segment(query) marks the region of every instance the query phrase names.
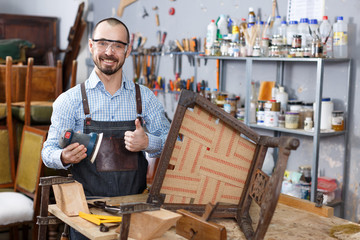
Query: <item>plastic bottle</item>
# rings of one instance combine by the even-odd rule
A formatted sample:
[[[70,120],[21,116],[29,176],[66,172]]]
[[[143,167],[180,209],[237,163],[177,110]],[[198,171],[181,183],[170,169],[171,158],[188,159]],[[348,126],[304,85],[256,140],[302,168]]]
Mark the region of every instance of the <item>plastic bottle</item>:
[[[280,102],[280,109],[283,111],[287,111],[288,94],[287,92],[286,94],[284,87],[280,86],[275,98],[276,100],[276,102]]]
[[[215,20],[211,20],[210,24],[207,27],[207,32],[206,43],[207,47],[209,47],[213,45],[213,44],[217,39],[217,27],[215,23]]]
[[[272,36],[276,35],[280,35],[281,20],[281,16],[276,16],[276,17],[273,24],[272,29]]]
[[[340,17],[337,17],[337,22],[333,24],[333,30],[334,34],[333,41],[333,54],[335,58],[347,58],[348,56],[348,28],[347,23],[344,22],[342,16],[338,16]]]
[[[287,45],[291,45],[292,44],[293,36],[293,35],[298,34],[298,22],[296,21],[291,21],[290,20],[289,25],[287,29]]]
[[[254,9],[251,7],[249,7],[248,20],[248,24],[255,24],[256,22],[256,16],[254,12]]]
[[[242,17],[241,22],[239,26],[240,32],[240,36],[239,38],[243,37],[244,39],[244,31],[246,31],[247,27],[247,23],[245,18],[243,18]]]
[[[232,24],[232,32],[231,30],[232,36],[231,41],[234,42],[239,42],[240,31],[239,28],[239,20],[237,19],[233,19]]]
[[[300,35],[301,35],[301,47],[304,48],[310,44],[311,42],[311,37],[309,33],[309,22],[308,18],[301,18],[298,26],[298,30],[297,34]]]
[[[221,13],[219,21],[217,23],[217,27],[219,30],[219,32],[222,37],[223,38],[229,34],[227,24],[228,26],[227,18],[226,20],[226,15],[222,14]]]
[[[333,35],[331,25],[329,21],[327,16],[323,16],[323,20],[319,27],[321,38],[321,40],[323,44],[323,54],[325,57],[332,58],[333,56]]]
[[[211,101],[211,89],[208,87],[206,87],[205,90],[205,98],[210,101]]]
[[[317,36],[320,37],[319,34],[319,30],[318,32],[319,25],[317,19],[311,19],[309,23],[309,26],[312,32],[312,36],[313,38]]]
[[[217,93],[217,88],[214,88],[212,92],[211,93],[211,102],[215,104],[216,104],[217,97],[218,91]]]
[[[279,29],[279,35],[281,35],[283,40],[283,44],[286,45],[287,43],[287,23],[286,21],[282,21],[281,24],[280,28]]]

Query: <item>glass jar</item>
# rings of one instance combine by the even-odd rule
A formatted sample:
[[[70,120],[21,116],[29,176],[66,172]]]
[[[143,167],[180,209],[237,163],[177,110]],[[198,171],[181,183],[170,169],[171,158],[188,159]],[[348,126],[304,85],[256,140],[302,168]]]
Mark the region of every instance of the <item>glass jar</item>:
[[[280,51],[279,46],[275,45],[271,46],[269,48],[269,57],[279,57],[280,55]]]
[[[285,128],[285,113],[284,115],[281,111],[278,116],[278,126],[284,128]]]
[[[285,117],[285,128],[293,129],[297,129],[298,127],[299,117],[299,113],[297,112],[286,112]]]
[[[234,57],[238,57],[240,56],[240,52],[239,45],[236,43],[233,42],[229,44],[228,53],[228,55]]]
[[[324,57],[323,56],[323,46],[321,41],[319,40],[321,39],[313,39],[312,43],[311,44],[311,57],[320,58]]]
[[[297,35],[293,35],[292,46],[294,48],[301,48],[302,40],[302,36],[300,35],[295,34]]]
[[[226,104],[229,104],[230,108],[230,109],[229,113],[233,116],[235,117],[236,113],[237,105],[237,98],[235,97],[229,97],[225,99]]]
[[[332,129],[335,131],[343,131],[344,129],[344,112],[342,111],[333,111],[332,114]]]
[[[220,43],[216,41],[212,44],[214,45],[211,45],[210,50],[210,55],[213,56],[221,56],[220,47]]]
[[[301,58],[304,57],[304,49],[300,48],[296,48],[296,52],[295,55],[297,58]]]
[[[228,56],[229,44],[229,42],[225,40],[224,39],[221,43],[221,44],[220,48],[221,56]]]
[[[267,38],[262,38],[261,43],[260,49],[261,51],[261,56],[266,57],[270,56],[269,55],[269,39]]]
[[[226,99],[228,96],[228,94],[223,92],[221,92],[217,95],[217,99],[216,103],[218,107],[223,108],[225,103],[226,103]]]
[[[289,51],[289,57],[296,57],[296,48],[291,48]]]

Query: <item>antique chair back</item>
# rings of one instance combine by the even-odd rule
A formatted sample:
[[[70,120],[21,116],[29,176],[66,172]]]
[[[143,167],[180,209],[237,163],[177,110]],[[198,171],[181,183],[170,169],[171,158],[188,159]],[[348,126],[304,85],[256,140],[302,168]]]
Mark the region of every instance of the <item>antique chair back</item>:
[[[200,215],[204,212],[205,205],[209,203],[220,203],[215,210],[214,217],[232,217],[236,218],[247,239],[263,239],[275,209],[279,196],[283,177],[290,151],[297,149],[300,140],[290,137],[270,137],[260,135],[247,126],[200,95],[183,89],[161,157],[154,181],[149,194],[148,202],[162,205],[164,208],[172,210],[184,209]],[[278,149],[278,157],[273,174],[269,176],[261,170],[263,165],[266,153],[269,147]],[[255,202],[260,208],[258,217],[251,218],[249,212],[250,206]],[[255,230],[251,222],[255,219],[259,220]]]

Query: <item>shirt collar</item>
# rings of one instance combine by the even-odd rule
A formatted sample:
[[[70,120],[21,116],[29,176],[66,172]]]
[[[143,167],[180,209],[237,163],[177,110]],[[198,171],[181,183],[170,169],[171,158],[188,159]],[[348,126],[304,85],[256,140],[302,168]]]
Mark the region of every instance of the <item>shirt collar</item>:
[[[96,73],[94,68],[89,77],[89,87],[91,88],[95,88],[98,84],[102,84],[101,80],[100,79]],[[123,71],[122,78],[122,85],[120,89],[120,90],[125,89],[134,90],[135,86],[133,82],[133,81],[128,80]]]

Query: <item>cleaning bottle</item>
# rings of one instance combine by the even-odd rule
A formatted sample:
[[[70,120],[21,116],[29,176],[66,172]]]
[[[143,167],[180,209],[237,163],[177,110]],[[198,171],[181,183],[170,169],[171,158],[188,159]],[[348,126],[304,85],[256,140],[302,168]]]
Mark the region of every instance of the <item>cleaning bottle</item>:
[[[229,34],[228,29],[228,24],[227,20],[226,15],[222,14],[221,13],[219,21],[217,23],[217,27],[219,30],[219,32],[222,37],[223,38]]]
[[[319,27],[321,38],[321,40],[323,44],[323,55],[328,58],[332,58],[333,56],[333,41],[332,28],[327,16],[323,16],[323,20]]]
[[[217,27],[215,23],[215,20],[211,20],[210,24],[207,27],[206,47],[207,51],[208,49],[209,51],[204,54],[209,55],[210,55],[210,50],[211,47],[217,39]]]
[[[287,110],[288,94],[287,92],[286,94],[284,87],[282,86],[280,86],[275,98],[276,100],[276,102],[280,102],[280,108],[281,110],[286,112]]]
[[[333,41],[333,53],[335,58],[347,58],[348,56],[348,28],[347,23],[344,22],[342,16],[338,16],[340,17],[337,17],[337,22],[333,24],[333,30],[334,34]]]

